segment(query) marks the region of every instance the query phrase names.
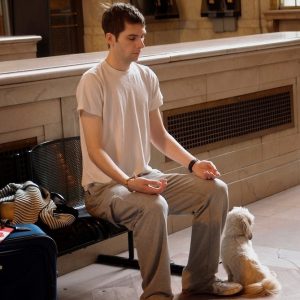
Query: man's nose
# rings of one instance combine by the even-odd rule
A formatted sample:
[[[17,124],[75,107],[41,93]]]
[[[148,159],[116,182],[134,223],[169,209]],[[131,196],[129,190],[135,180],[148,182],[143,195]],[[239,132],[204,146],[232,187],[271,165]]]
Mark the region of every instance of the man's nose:
[[[138,48],[140,48],[140,49],[145,47],[144,39],[139,39],[138,44]]]

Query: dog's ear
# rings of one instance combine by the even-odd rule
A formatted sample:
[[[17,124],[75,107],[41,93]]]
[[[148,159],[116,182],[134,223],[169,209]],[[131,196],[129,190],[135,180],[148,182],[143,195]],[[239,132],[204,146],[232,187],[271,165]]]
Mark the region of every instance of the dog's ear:
[[[243,216],[241,221],[242,225],[243,232],[245,236],[248,240],[251,240],[253,236],[252,231],[251,221],[247,218]]]

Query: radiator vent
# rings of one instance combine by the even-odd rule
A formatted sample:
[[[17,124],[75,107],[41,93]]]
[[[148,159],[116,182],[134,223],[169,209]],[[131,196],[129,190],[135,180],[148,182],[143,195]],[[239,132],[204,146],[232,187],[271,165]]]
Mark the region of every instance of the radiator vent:
[[[163,112],[164,120],[165,125],[171,135],[175,137],[184,147],[194,153],[206,151],[220,146],[260,136],[289,128],[294,126],[293,113],[293,94],[292,85],[278,88],[267,90],[226,99],[169,110]]]

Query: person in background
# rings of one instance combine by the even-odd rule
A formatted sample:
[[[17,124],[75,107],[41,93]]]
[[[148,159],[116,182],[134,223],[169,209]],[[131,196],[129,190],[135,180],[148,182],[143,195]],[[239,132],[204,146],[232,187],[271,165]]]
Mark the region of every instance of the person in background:
[[[188,261],[182,273],[182,293],[180,297],[187,297],[194,294],[232,295],[238,293],[242,288],[239,284],[222,281],[216,277],[219,261],[220,239],[228,211],[228,192],[226,184],[219,179],[220,173],[212,162],[196,158],[186,150],[168,133],[163,124],[159,108],[163,103],[163,97],[160,90],[158,78],[150,68],[137,63],[142,50],[145,46],[144,41],[146,33],[145,20],[142,14],[133,5],[122,3],[115,3],[105,9],[102,20],[102,26],[109,49],[107,57],[83,75],[77,89],[77,95],[83,163],[82,183],[85,190],[85,202],[87,210],[92,216],[102,218],[114,223],[123,225],[133,232],[141,272],[143,292],[140,299],[155,300],[174,299],[171,287],[170,262],[168,245],[167,218],[169,214],[193,214],[193,220],[190,250]],[[188,174],[166,174],[149,166],[151,145],[172,160],[187,168]]]

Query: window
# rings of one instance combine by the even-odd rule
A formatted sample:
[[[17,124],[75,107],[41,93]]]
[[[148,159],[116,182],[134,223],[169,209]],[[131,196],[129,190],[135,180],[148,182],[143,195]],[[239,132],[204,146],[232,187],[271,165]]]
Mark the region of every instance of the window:
[[[280,6],[283,8],[287,8],[300,7],[300,0],[281,0]]]

